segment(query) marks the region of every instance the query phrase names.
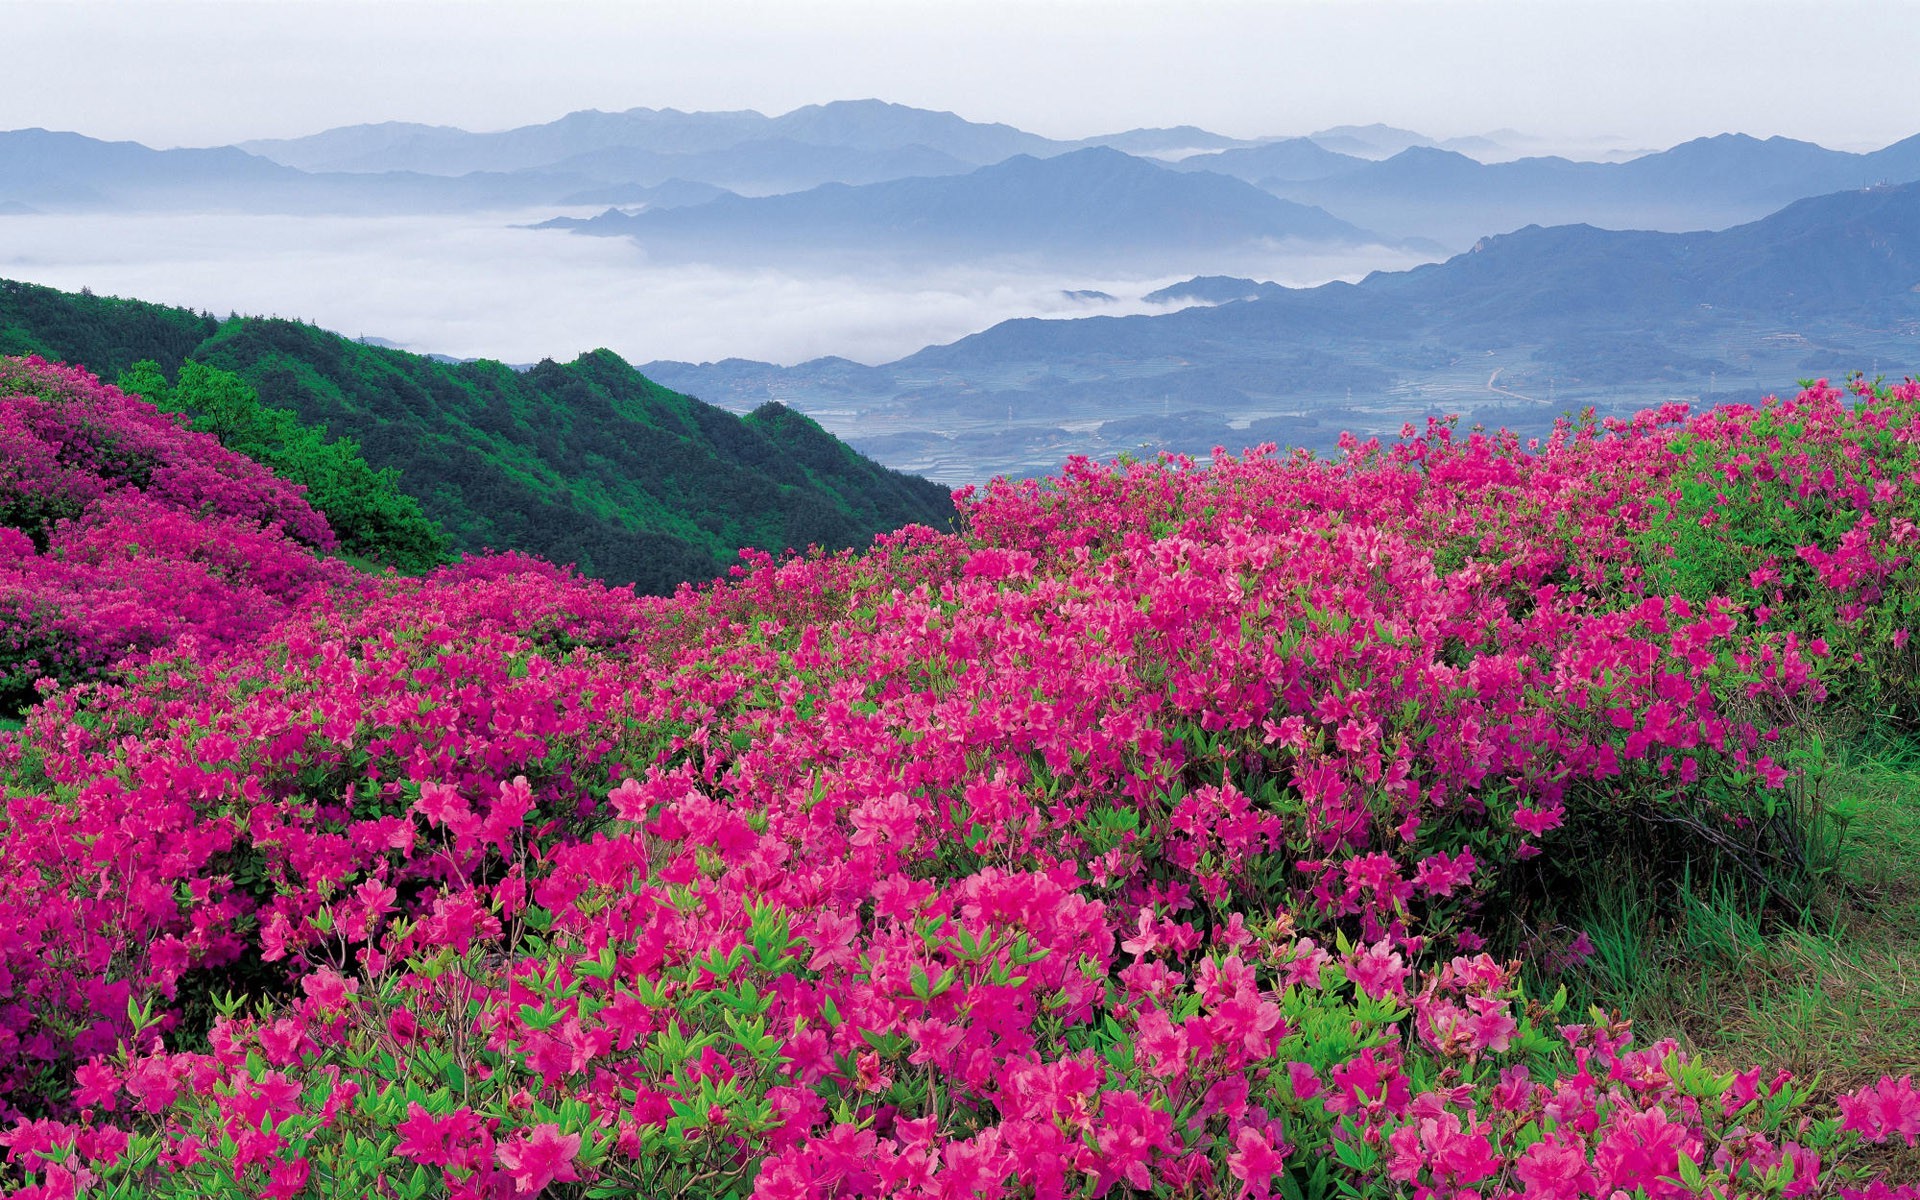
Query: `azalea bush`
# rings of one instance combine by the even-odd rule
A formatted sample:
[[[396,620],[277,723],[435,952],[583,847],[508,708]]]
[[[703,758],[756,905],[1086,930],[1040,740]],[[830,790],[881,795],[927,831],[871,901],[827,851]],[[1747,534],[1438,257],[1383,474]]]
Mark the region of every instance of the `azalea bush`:
[[[308,550],[332,546],[332,532],[293,486],[150,405],[75,370],[30,359],[0,359],[0,716],[21,706],[42,677],[71,684],[189,637],[210,645],[231,644],[259,634],[317,591],[349,584],[347,573],[316,560]]]
[[[8,856],[0,866],[0,1134],[19,1196],[1329,1196],[1908,1195],[1876,1173],[1920,1139],[1920,1095],[1907,1075],[1834,1097],[1815,1082],[1698,1060],[1525,982],[1579,956],[1578,931],[1553,927],[1542,881],[1580,885],[1568,848],[1604,829],[1656,829],[1672,851],[1742,872],[1818,835],[1791,815],[1807,721],[1898,704],[1920,388],[1860,385],[1742,409],[1573,424],[1536,443],[1436,424],[1323,461],[1275,453],[1094,465],[960,495],[964,533],[905,528],[860,554],[748,559],[731,581],[646,599],[519,557],[471,560],[423,578],[289,583],[243,638],[175,637],[41,700],[0,747]],[[1702,494],[1698,482],[1765,460],[1745,488]],[[1680,530],[1746,530],[1716,559]]]

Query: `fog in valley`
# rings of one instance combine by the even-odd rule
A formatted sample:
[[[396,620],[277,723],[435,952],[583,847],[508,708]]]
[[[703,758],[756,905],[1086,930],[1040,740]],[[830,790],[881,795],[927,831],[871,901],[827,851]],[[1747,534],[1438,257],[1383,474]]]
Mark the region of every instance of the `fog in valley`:
[[[1182,307],[1139,298],[1176,280],[1208,273],[1239,275],[1300,286],[1408,267],[1432,256],[1384,247],[1199,257],[1178,274],[1075,273],[1003,263],[949,264],[891,271],[784,271],[656,264],[633,241],[524,228],[557,213],[547,206],[536,211],[373,217],[218,214],[39,214],[0,216],[0,277],[215,311],[296,317],[354,337],[378,338],[413,351],[525,363],[606,347],[635,362],[664,359],[698,362],[737,357],[789,365],[829,354],[877,365],[1013,318],[1151,314]]]
[[[1563,414],[1759,396],[1797,380],[1911,362],[1920,316],[1920,138],[1898,110],[1781,90],[1760,47],[1870,43],[1896,61],[1920,30],[1869,4],[1782,5],[1734,21],[1734,5],[1634,6],[1635,22],[1595,4],[1102,6],[1098,22],[1152,55],[1123,64],[1087,41],[1083,14],[966,16],[932,57],[926,13],[857,3],[714,23],[712,14],[609,6],[556,22],[528,8],[474,3],[452,24],[443,6],[310,2],[224,23],[215,64],[154,6],[113,6],[136,62],[114,62],[114,86],[139,87],[140,105],[35,84],[36,58],[1,84],[0,278],[230,313],[288,317],[402,350],[523,365],[609,348],[656,382],[739,413],[780,401],[884,464],[949,484],[1052,471],[1071,454],[1208,453],[1267,441],[1317,452],[1436,417],[1542,434]],[[39,37],[95,45],[96,24],[41,5]],[[288,78],[332,69],[365,89],[288,88]],[[435,67],[465,75],[486,60],[487,87],[431,87]],[[148,67],[175,54],[215,74],[159,80]],[[1630,61],[1564,53],[1622,37],[1635,49]],[[223,75],[242,46],[275,73]],[[782,26],[780,53],[732,33]],[[932,62],[968,64],[942,83]],[[696,35],[726,25],[724,49]]]

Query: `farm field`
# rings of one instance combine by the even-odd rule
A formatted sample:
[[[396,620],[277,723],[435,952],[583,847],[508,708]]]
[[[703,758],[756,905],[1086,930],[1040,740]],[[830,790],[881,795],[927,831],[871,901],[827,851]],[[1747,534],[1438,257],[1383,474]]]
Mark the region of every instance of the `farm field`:
[[[955,532],[910,525],[846,554],[746,555],[729,580],[650,598],[520,555],[476,556],[411,577],[352,562],[298,487],[134,395],[33,358],[0,363],[0,1148],[0,1192],[13,1197],[1257,1197],[1920,1197],[1920,382],[1816,381],[1761,404],[1569,420],[1539,437],[1464,430],[1437,418],[1320,458],[1267,446],[1213,459],[1073,460],[1050,476],[958,490]]]

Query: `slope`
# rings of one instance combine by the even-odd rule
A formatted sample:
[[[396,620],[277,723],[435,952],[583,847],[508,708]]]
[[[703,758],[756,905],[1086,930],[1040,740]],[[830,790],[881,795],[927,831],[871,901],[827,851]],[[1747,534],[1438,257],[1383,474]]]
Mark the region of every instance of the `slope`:
[[[22,284],[0,284],[0,348],[72,361],[107,375],[149,358],[171,375],[188,359],[233,372],[258,391],[261,401],[354,440],[372,467],[398,469],[402,484],[463,548],[521,549],[657,593],[722,573],[742,547],[851,546],[907,523],[946,524],[952,513],[946,489],[860,459],[806,418],[771,406],[745,419],[656,385],[608,350],[594,351],[564,365],[548,360],[521,374],[495,362],[454,364],[354,341],[300,322],[239,317],[221,321],[159,306],[69,294]]]

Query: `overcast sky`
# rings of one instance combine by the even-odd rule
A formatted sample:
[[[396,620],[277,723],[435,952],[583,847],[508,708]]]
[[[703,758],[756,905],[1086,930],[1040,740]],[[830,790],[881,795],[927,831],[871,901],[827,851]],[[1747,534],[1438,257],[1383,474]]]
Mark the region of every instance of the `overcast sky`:
[[[1562,139],[1608,136],[1650,147],[1726,130],[1794,136],[1846,148],[1874,147],[1920,131],[1920,102],[1903,73],[1920,57],[1920,4],[1912,0],[1660,0],[1023,0],[753,0],[535,2],[531,0],[0,0],[8,53],[0,77],[0,129],[40,125],[169,147],[301,134],[340,124],[396,119],[487,129],[539,122],[585,107],[755,108],[773,115],[807,103],[872,96],[1071,138],[1136,126],[1191,123],[1238,136],[1303,133],[1333,124],[1382,121],[1445,137],[1509,126]]]

